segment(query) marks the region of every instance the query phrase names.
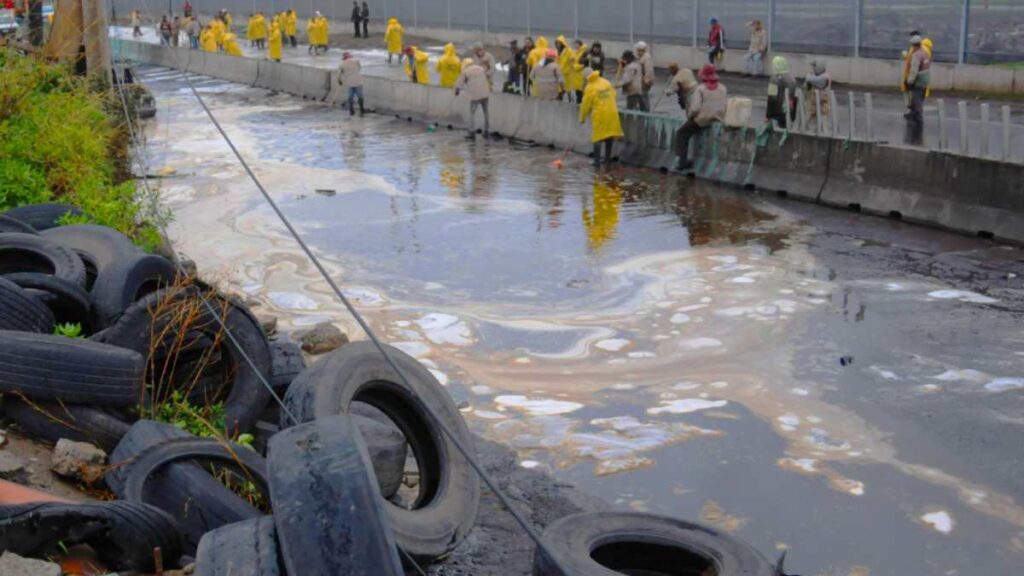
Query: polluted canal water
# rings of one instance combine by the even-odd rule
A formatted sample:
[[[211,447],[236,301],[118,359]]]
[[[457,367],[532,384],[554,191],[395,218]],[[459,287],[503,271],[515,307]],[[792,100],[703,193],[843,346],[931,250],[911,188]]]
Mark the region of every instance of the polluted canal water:
[[[347,112],[296,98],[200,77],[196,85],[264,184],[381,337],[422,361],[448,389],[474,431],[514,448],[522,466],[542,469],[619,507],[668,514],[713,524],[750,541],[769,556],[788,550],[787,568],[794,573],[838,575],[1011,574],[1024,570],[1024,475],[1019,454],[1024,388],[1022,253],[1018,250],[893,222],[738,192],[683,178],[617,166],[596,173],[583,156],[568,155],[561,170],[551,164],[561,151],[504,140],[466,140],[463,133],[375,114],[350,119]],[[147,130],[150,163],[178,171],[161,182],[161,198],[174,217],[169,230],[176,247],[202,264],[201,273],[261,303],[261,310],[277,315],[283,332],[330,320],[356,340],[364,337],[260,196],[176,72],[149,67],[140,75],[156,95],[160,111]]]

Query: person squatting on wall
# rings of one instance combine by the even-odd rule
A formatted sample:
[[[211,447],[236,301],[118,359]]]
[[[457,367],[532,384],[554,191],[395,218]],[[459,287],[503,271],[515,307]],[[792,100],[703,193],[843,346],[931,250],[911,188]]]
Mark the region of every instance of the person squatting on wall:
[[[471,58],[466,58],[462,63],[462,71],[457,80],[455,88],[455,94],[457,98],[462,92],[466,93],[470,101],[469,125],[467,139],[475,139],[475,124],[476,112],[478,108],[482,110],[484,118],[484,126],[483,135],[485,139],[489,137],[489,113],[488,106],[491,87],[486,71],[482,65]]]
[[[694,91],[687,106],[687,120],[677,132],[676,136],[677,170],[684,171],[692,167],[693,163],[688,157],[690,140],[696,134],[715,123],[724,121],[728,103],[728,98],[725,86],[721,84],[714,66],[708,63],[700,71],[698,77],[701,83]]]
[[[689,97],[699,84],[692,70],[688,68],[680,68],[677,64],[673,63],[668,66],[668,70],[672,76],[671,82],[665,93],[666,96],[673,94],[677,95],[677,100],[680,107],[684,112],[687,110],[687,102]]]
[[[361,63],[348,52],[344,52],[342,58],[342,62],[339,69],[338,83],[346,89],[347,93],[347,100],[350,117],[355,114],[354,104],[356,99],[358,99],[360,117],[365,115],[363,87],[363,78],[361,72]]]

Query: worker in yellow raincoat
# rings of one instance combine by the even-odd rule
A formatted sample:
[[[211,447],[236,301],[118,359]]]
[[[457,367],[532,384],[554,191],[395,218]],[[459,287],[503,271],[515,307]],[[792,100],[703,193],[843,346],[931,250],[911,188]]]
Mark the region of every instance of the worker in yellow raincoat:
[[[539,36],[536,41],[533,49],[528,53],[526,62],[527,68],[526,74],[529,79],[531,77],[530,73],[538,63],[544,59],[548,50],[548,42],[544,36]],[[531,96],[536,96],[537,90],[536,85],[531,83]]]
[[[226,32],[225,23],[219,18],[214,18],[209,25],[213,32],[216,46],[219,48],[223,46],[223,37]]]
[[[233,18],[227,10],[221,10],[221,18],[225,25],[226,31],[232,30]]]
[[[280,62],[282,58],[282,40],[280,22],[275,18],[271,25],[268,46],[268,55],[271,60],[278,62]]]
[[[616,100],[616,92],[614,86],[596,72],[591,72],[587,82],[579,114],[579,121],[583,125],[589,116],[592,123],[592,137],[594,162],[595,166],[599,165],[601,160],[601,144],[603,143],[605,159],[606,163],[611,163],[613,142],[615,138],[619,138],[624,136],[621,126]]]
[[[585,205],[582,210],[582,218],[586,232],[588,249],[597,250],[616,236],[620,213],[620,208],[624,198],[623,190],[616,185],[611,184],[599,177],[594,178],[592,196],[593,206],[592,210]]]
[[[455,46],[451,43],[447,43],[444,48],[444,53],[438,60],[436,64],[436,69],[440,77],[440,86],[447,88],[454,88],[462,69],[462,62],[456,53]]]
[[[396,18],[389,18],[385,34],[385,40],[387,45],[388,57],[388,63],[391,64],[393,55],[397,55],[399,65],[402,61],[403,42],[404,29]]]
[[[307,31],[310,45],[309,52],[315,54],[320,54],[327,51],[328,35],[329,37],[327,20],[323,17],[319,11],[316,11],[311,19],[307,22]]]
[[[578,74],[576,71],[576,65],[577,61],[576,54],[568,44],[568,42],[564,36],[560,35],[556,40],[556,48],[558,51],[558,63],[565,79],[565,93],[570,98],[575,96],[576,91],[582,91],[582,69]],[[580,74],[580,79],[575,77]]]
[[[404,54],[407,58],[407,62],[405,66],[406,73],[412,81],[421,84],[429,84],[429,75],[428,64],[429,58],[428,54],[420,50],[415,46],[409,46],[405,48]]]
[[[297,14],[294,9],[286,11],[284,28],[292,49],[297,46],[296,34],[297,36]]]
[[[241,49],[237,42],[237,37],[234,33],[226,32],[224,36],[224,41],[223,48],[225,53],[234,56],[243,56]]]
[[[584,71],[586,67],[583,63],[588,60],[588,48],[582,41],[578,39],[574,41],[574,46],[572,62],[572,72],[571,76],[566,73],[566,90],[572,92],[575,96],[575,100],[578,104],[582,102],[585,79],[584,78]]]
[[[216,33],[211,24],[209,24],[203,28],[200,35],[200,43],[202,51],[211,52],[217,52]]]
[[[907,88],[907,79],[910,68],[910,62],[914,52],[917,48],[911,44],[903,53],[903,64],[899,88],[904,94],[905,99],[908,105],[910,101],[910,93]],[[928,56],[928,60],[933,60],[933,41],[929,38],[924,38],[921,42],[920,49],[924,50]],[[930,97],[930,85],[925,92],[925,97]],[[916,35],[916,31],[913,31],[910,36]]]

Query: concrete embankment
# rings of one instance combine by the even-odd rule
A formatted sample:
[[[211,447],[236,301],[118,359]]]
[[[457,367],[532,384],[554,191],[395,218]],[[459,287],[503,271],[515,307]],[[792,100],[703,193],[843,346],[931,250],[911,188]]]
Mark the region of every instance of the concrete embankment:
[[[872,213],[1012,243],[1024,244],[1024,166],[927,150],[793,134],[759,134],[754,128],[728,128],[703,134],[695,147],[698,177],[837,207]],[[310,67],[194,51],[123,40],[120,54],[127,58],[338,104],[345,99],[332,71]],[[523,140],[566,147],[581,153],[590,152],[590,127],[578,125],[575,107],[496,93],[491,98],[491,130]],[[371,107],[413,119],[462,126],[469,106],[447,89],[367,76],[363,90]],[[625,147],[621,155],[625,162],[663,169],[673,164],[672,137],[680,119],[624,111]]]

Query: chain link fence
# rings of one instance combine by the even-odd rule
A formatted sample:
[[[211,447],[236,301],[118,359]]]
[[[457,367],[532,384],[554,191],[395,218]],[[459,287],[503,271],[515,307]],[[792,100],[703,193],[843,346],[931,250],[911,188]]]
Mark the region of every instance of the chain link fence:
[[[991,63],[1019,63],[1024,67],[1024,0],[369,0],[371,20],[381,24],[388,17],[398,17],[405,25],[537,35],[563,35],[585,39],[642,40],[700,46],[704,44],[710,17],[717,17],[725,28],[727,47],[743,49],[747,44],[747,23],[757,18],[768,28],[772,51],[893,58],[906,48],[909,31],[918,30],[933,40],[935,60],[944,62]],[[352,6],[348,0],[193,0],[192,5],[203,14],[226,8],[242,23],[248,14],[258,11],[270,13],[294,8],[303,19],[317,10],[332,20],[347,20]],[[182,11],[183,0],[111,0],[115,15],[137,9],[159,14]]]

